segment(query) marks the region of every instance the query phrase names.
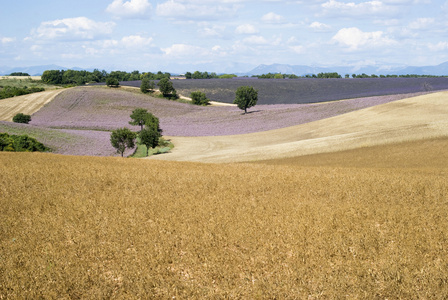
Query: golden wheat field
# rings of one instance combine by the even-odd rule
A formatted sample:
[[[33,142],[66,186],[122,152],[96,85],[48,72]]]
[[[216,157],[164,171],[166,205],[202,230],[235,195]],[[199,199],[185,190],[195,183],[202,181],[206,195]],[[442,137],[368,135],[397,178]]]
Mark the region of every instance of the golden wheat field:
[[[448,140],[441,138],[427,143],[391,145],[335,153],[310,156],[292,161],[279,160],[248,164],[211,164],[111,158],[61,156],[52,154],[14,153],[0,153],[0,299],[210,299],[230,298],[235,299],[446,299],[448,295],[448,166],[446,155],[438,155]],[[394,155],[404,154],[402,162],[394,166]],[[432,163],[427,166],[421,153],[430,155]],[[380,163],[386,153],[392,153],[387,163]],[[364,154],[371,164],[362,164]]]

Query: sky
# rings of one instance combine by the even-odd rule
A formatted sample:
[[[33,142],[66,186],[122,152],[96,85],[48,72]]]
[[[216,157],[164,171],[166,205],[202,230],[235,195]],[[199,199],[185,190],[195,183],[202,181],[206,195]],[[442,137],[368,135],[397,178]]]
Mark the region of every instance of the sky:
[[[63,0],[56,1],[39,0],[0,0],[0,67],[23,67],[54,64],[70,68],[74,67],[147,72],[163,71],[179,73],[198,70],[225,73],[249,71],[260,64],[281,64],[319,66],[358,66],[371,65],[388,67],[401,65],[414,66],[436,65],[448,61],[448,0],[310,0],[306,1],[246,0]]]

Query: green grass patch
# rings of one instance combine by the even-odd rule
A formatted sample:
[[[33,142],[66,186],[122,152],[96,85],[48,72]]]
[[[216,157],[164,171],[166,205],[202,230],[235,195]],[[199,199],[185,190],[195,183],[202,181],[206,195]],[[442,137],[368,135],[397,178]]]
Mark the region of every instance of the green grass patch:
[[[156,155],[170,152],[174,147],[174,146],[170,141],[166,140],[162,137],[161,137],[159,141],[159,146],[156,147],[148,150],[148,157],[154,155]],[[147,157],[146,154],[147,148],[144,144],[139,144],[141,139],[137,138],[137,147],[133,155],[129,156],[135,158],[142,158]]]

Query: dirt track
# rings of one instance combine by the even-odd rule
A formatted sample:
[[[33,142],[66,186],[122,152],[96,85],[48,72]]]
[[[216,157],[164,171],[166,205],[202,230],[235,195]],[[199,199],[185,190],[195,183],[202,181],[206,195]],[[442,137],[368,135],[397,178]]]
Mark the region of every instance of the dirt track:
[[[12,121],[13,116],[18,113],[22,113],[30,115],[37,111],[47,103],[51,101],[60,93],[65,89],[59,89],[57,90],[53,90],[36,93],[4,99],[0,100],[0,121]]]
[[[208,137],[168,137],[175,145],[172,153],[153,157],[150,159],[205,162],[219,163],[224,162],[240,162],[293,157],[310,154],[338,151],[405,141],[410,141],[442,136],[448,136],[448,91],[431,94],[397,101],[314,122],[286,128],[250,134],[230,136]]]

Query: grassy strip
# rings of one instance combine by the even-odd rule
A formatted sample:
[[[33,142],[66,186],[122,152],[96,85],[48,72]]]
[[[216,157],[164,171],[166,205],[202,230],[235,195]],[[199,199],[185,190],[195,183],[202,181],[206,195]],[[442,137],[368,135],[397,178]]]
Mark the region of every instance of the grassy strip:
[[[147,148],[144,144],[140,144],[140,140],[137,136],[137,147],[135,151],[130,157],[137,158],[142,158],[151,156],[160,154],[167,153],[172,149],[174,148],[174,146],[171,142],[166,140],[162,138],[160,138],[159,142],[159,146],[149,149],[148,154],[148,156],[146,154]]]

